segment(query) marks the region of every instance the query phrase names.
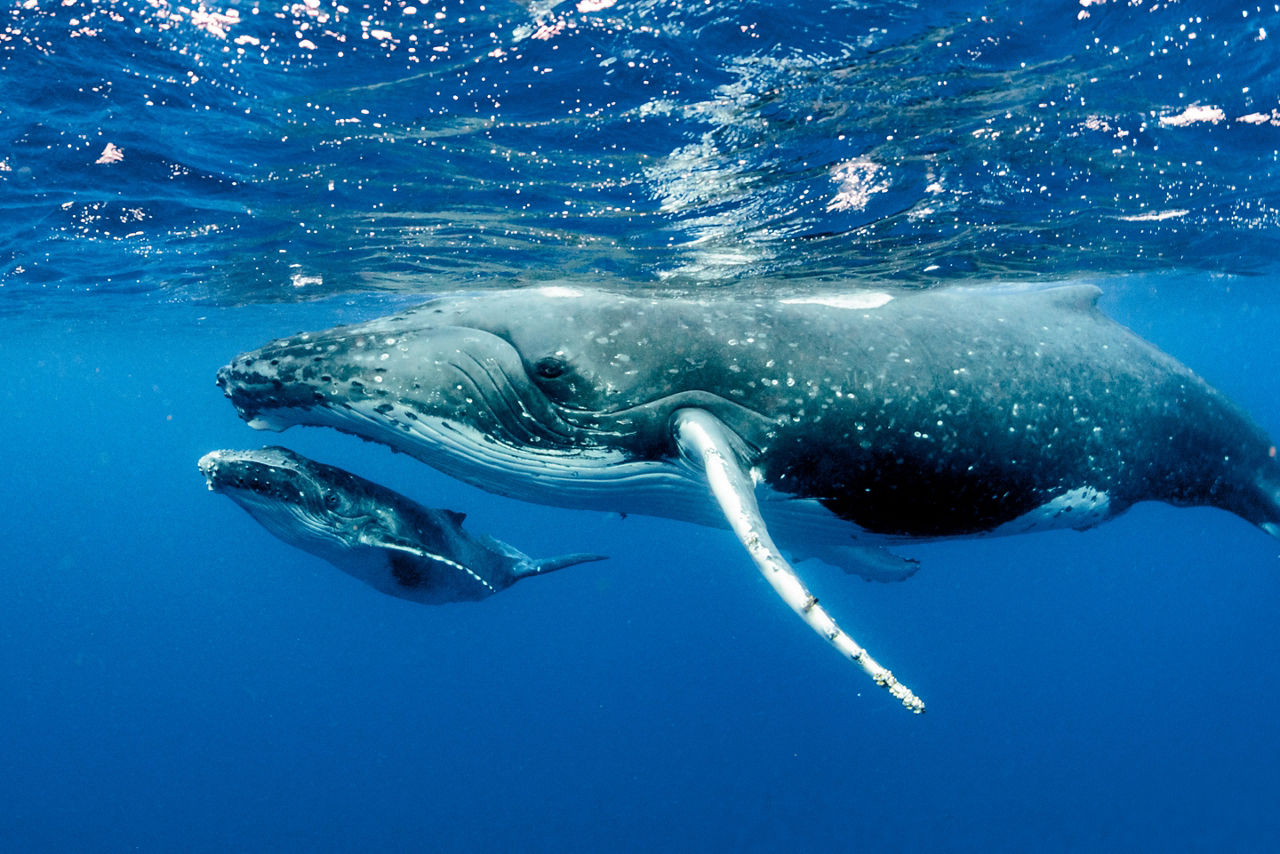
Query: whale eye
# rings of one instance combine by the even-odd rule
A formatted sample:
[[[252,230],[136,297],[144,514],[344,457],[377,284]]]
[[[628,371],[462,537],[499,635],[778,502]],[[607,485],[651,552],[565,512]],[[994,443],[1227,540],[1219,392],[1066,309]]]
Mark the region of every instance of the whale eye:
[[[335,492],[329,491],[324,494],[323,501],[326,507],[330,509],[335,509],[339,506],[340,502],[339,496]]]
[[[547,356],[538,360],[533,367],[535,374],[539,377],[545,379],[554,379],[559,377],[565,373],[568,367],[564,360],[554,356]]]

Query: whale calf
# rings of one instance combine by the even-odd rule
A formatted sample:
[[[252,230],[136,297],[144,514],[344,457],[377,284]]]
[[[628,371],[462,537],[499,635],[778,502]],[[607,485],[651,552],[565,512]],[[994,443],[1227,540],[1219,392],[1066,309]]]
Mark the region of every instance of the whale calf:
[[[630,295],[565,285],[437,298],[411,310],[365,323],[285,338],[238,357],[220,371],[217,383],[252,427],[280,430],[295,424],[327,426],[389,445],[469,483],[515,498],[564,506],[674,517],[733,529],[764,576],[803,619],[914,712],[924,710],[920,700],[840,628],[801,582],[788,561],[816,557],[875,579],[905,578],[915,566],[883,549],[894,542],[1094,526],[1145,500],[1220,507],[1280,537],[1280,468],[1273,443],[1246,414],[1184,366],[1104,315],[1097,307],[1098,289],[1083,285],[1051,288],[954,288],[909,292],[865,291],[756,295],[721,292],[702,296]]]
[[[229,496],[279,539],[326,560],[380,592],[422,604],[433,604],[484,599],[509,587],[518,580],[584,562],[605,559],[601,555],[579,554],[534,561],[514,547],[488,536],[474,537],[463,529],[464,514],[444,509],[429,509],[393,491],[338,468],[316,462],[286,448],[273,446],[255,450],[220,450],[204,455],[197,464],[210,489]]]

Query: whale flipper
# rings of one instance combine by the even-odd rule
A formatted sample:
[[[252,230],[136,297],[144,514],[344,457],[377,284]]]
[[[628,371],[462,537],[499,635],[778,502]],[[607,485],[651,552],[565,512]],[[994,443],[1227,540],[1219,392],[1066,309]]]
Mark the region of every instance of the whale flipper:
[[[608,555],[603,555],[591,553],[575,553],[545,559],[529,561],[527,567],[523,567],[517,571],[518,577],[543,574],[583,563],[608,559]]]
[[[766,579],[787,604],[813,629],[844,655],[859,665],[879,685],[885,688],[907,708],[917,714],[925,711],[925,705],[913,692],[876,661],[820,606],[772,541],[756,501],[752,479],[735,448],[732,431],[713,415],[702,409],[686,408],[674,413],[673,422],[676,439],[682,454],[705,472],[707,482],[729,525]]]
[[[908,579],[919,570],[921,564],[918,560],[897,555],[882,547],[876,546],[848,545],[844,546],[832,545],[802,552],[799,556],[792,556],[797,560],[811,558],[817,559],[837,567],[848,574],[856,575],[868,581],[884,583],[895,583]]]
[[[430,572],[441,572],[447,577],[454,574],[461,574],[480,586],[489,595],[499,590],[488,580],[466,565],[420,546],[402,538],[390,535],[382,535],[363,539],[370,547],[389,551],[389,565],[396,586],[402,588],[417,588],[427,583]]]

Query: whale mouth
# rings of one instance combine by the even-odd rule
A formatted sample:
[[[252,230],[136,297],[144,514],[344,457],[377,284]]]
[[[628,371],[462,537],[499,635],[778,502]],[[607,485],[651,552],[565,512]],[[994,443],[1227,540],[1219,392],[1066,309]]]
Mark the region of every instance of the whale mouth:
[[[325,484],[310,468],[316,464],[281,446],[269,446],[256,450],[216,450],[202,456],[197,464],[209,490],[232,498],[270,531],[282,539],[296,545],[305,540],[322,541],[345,548],[364,528],[377,523],[377,518],[353,506],[342,490]]]
[[[333,512],[336,508],[326,506],[326,494],[297,462],[297,456],[288,449],[276,446],[269,446],[256,451],[214,450],[202,456],[197,464],[209,490],[218,493],[233,493],[250,502],[293,505],[309,513],[324,511]]]
[[[327,427],[382,444],[416,458],[447,475],[498,494],[536,503],[624,512],[654,512],[653,505],[673,501],[680,507],[705,504],[680,458],[671,454],[666,412],[680,405],[678,397],[601,413],[561,405],[542,394],[530,380],[523,360],[510,342],[483,330],[449,326],[430,328],[430,348],[415,344],[401,351],[387,341],[404,341],[399,335],[355,334],[346,330],[283,339],[235,358],[218,372],[217,384],[252,428],[281,431],[295,425]],[[690,493],[685,501],[674,493]]]
[[[499,442],[527,447],[561,449],[581,446],[581,432],[592,430],[591,413],[579,413],[572,421],[530,385],[518,353],[503,339],[480,330],[461,327],[443,327],[431,330],[431,347],[397,352],[390,344],[392,336],[379,343],[373,335],[343,335],[328,339],[302,334],[240,355],[219,370],[216,382],[246,421],[258,428],[279,430],[319,418],[318,410],[364,410],[389,421],[436,417],[472,423]]]

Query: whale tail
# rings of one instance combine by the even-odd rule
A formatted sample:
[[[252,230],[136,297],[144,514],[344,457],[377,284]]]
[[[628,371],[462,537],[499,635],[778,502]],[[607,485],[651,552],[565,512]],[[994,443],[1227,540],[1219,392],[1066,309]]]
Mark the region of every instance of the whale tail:
[[[607,555],[587,553],[576,553],[550,558],[530,561],[521,576],[543,574],[578,564],[608,559]]]
[[[1254,491],[1249,502],[1251,513],[1239,513],[1275,538],[1280,539],[1280,459],[1277,459],[1277,448],[1273,445],[1267,450],[1267,457],[1254,478]]]
[[[1257,523],[1259,527],[1276,538],[1280,540],[1280,474],[1273,470],[1269,470],[1258,478],[1258,485],[1263,497],[1265,519]]]
[[[480,539],[490,547],[507,555],[514,563],[511,570],[516,580],[532,576],[544,574],[579,564],[609,559],[607,555],[591,553],[576,553],[535,560],[509,544],[490,536],[486,535]]]

